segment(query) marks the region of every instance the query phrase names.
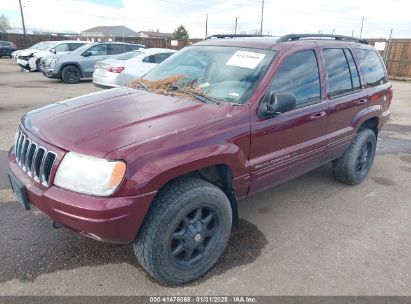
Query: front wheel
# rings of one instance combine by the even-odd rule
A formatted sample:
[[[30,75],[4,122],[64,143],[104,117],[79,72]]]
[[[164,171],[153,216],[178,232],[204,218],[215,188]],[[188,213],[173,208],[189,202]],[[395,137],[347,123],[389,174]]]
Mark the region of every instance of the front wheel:
[[[64,67],[61,73],[61,78],[65,83],[74,84],[79,82],[81,78],[81,71],[75,66],[69,65],[71,66],[68,66]]]
[[[362,129],[356,136],[351,144],[341,157],[333,162],[333,171],[335,179],[345,184],[352,185],[361,183],[367,175],[372,165],[374,159],[376,148],[376,136],[373,130],[369,129]]]
[[[232,212],[228,198],[219,188],[204,180],[196,178],[183,178],[170,183],[160,190],[134,242],[134,251],[140,264],[156,279],[167,284],[178,284],[187,282],[197,278],[205,273],[213,266],[224,250],[230,234],[232,221]]]

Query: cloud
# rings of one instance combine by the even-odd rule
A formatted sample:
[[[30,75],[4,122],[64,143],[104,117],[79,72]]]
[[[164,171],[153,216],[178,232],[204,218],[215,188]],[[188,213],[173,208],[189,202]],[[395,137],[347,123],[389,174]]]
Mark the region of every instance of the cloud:
[[[191,37],[205,37],[205,20],[207,12],[209,16],[208,33],[232,33],[234,29],[235,18],[238,17],[238,32],[252,32],[260,29],[261,7],[261,0],[208,0],[198,1],[176,0],[122,0],[124,9],[120,6],[121,0],[116,0],[115,6],[111,1],[99,0],[23,0],[27,27],[41,28],[59,31],[66,30],[81,31],[97,25],[117,25],[122,24],[124,18],[125,25],[136,31],[149,29],[172,32],[178,25],[183,24],[189,31]],[[322,31],[324,33],[334,32],[340,34],[351,35],[352,30],[359,36],[362,16],[365,16],[363,37],[388,37],[391,28],[394,28],[394,37],[411,37],[411,24],[409,14],[411,10],[411,2],[407,0],[382,1],[378,0],[346,0],[342,1],[316,0],[305,1],[301,0],[280,1],[272,0],[265,0],[264,27],[264,33],[279,35],[295,32],[305,33]],[[18,1],[0,0],[1,9],[18,11]],[[14,24],[19,24],[20,20],[12,20]]]

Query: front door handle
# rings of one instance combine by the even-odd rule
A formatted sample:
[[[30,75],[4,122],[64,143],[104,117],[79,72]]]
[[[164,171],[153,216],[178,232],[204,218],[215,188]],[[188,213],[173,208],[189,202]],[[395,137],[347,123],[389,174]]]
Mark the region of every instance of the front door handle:
[[[312,115],[311,114],[311,119],[318,119],[324,117],[326,114],[327,113],[323,111],[321,112],[316,113]]]

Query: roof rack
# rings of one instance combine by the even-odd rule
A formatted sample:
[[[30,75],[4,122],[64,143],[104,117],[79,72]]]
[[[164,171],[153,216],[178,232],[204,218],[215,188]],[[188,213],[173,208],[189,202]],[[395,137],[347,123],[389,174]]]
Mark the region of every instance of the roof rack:
[[[216,35],[211,35],[205,38],[205,40],[208,40],[214,38],[218,39],[231,38],[235,38],[252,37],[272,37],[270,36],[264,35],[260,35],[242,34],[214,34]]]
[[[364,44],[368,44],[367,40],[364,39],[347,36],[330,34],[290,34],[284,36],[277,40],[277,42],[283,42],[294,41],[299,40],[303,38],[331,38],[340,41],[348,41],[360,43]]]

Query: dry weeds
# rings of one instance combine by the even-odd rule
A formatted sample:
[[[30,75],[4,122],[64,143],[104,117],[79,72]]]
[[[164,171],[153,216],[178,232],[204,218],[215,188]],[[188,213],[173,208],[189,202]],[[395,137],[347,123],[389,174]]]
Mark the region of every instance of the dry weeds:
[[[151,92],[164,95],[171,96],[181,96],[190,98],[194,100],[193,94],[207,97],[203,89],[199,87],[196,80],[189,82],[182,82],[183,78],[187,78],[183,75],[174,75],[172,76],[158,80],[149,80],[141,78],[135,80],[128,84],[129,87],[134,88],[147,88]]]

